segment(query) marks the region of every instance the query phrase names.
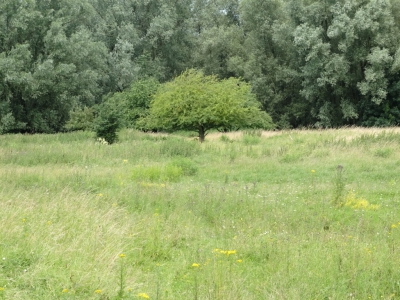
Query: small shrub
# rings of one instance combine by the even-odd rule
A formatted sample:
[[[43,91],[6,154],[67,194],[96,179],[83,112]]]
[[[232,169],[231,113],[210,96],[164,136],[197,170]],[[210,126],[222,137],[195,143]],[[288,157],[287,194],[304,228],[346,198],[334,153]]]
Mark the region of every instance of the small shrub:
[[[65,128],[68,131],[76,131],[80,130],[87,131],[91,130],[93,127],[94,116],[94,112],[93,108],[84,107],[82,108],[78,108],[70,112],[70,118],[68,122],[66,123]]]
[[[99,107],[97,116],[94,121],[94,130],[96,133],[96,138],[103,138],[108,144],[112,144],[118,140],[117,132],[121,126],[120,119],[120,115],[117,109],[108,103],[106,102]]]

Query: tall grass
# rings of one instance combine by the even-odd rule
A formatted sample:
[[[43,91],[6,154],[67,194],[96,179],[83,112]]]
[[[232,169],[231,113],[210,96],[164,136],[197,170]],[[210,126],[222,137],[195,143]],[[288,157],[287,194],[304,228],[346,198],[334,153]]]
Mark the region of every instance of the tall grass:
[[[129,130],[123,131],[118,144],[106,145],[96,143],[93,134],[81,132],[53,135],[0,135],[0,299],[187,299],[397,299],[400,294],[400,250],[399,172],[400,168],[399,131],[394,128],[387,130],[369,130],[347,129],[323,131],[289,131],[266,135],[258,132],[248,132],[217,138],[210,136],[202,145],[185,136],[151,135]]]

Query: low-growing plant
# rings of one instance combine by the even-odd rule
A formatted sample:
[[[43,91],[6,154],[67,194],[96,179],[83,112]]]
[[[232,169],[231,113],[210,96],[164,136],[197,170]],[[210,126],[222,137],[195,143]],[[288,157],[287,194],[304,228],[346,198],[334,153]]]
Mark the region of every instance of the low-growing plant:
[[[145,133],[124,129],[119,135],[121,143],[108,147],[92,142],[93,133],[80,131],[54,135],[0,135],[0,200],[2,238],[0,244],[0,299],[89,299],[164,299],[239,299],[253,300],[264,299],[396,299],[399,290],[396,280],[400,277],[398,248],[400,239],[398,169],[400,165],[399,138],[386,141],[371,139],[367,148],[351,141],[362,133],[371,131],[347,128],[338,130],[278,132],[271,137],[262,136],[260,145],[245,145],[241,142],[227,143],[212,137],[203,144],[165,134],[165,139],[142,138]],[[172,155],[175,144],[162,154],[159,149],[172,138],[182,144],[199,145],[189,156]],[[390,160],[374,155],[374,150],[391,149]],[[330,155],[313,155],[316,150]]]
[[[175,182],[179,180],[183,174],[182,168],[172,164],[168,164],[164,166],[155,165],[151,166],[136,166],[132,171],[132,179],[136,181],[143,182]]]
[[[185,142],[185,140],[181,138],[177,138],[173,137],[175,138],[169,138],[161,143],[160,146],[160,152],[162,155],[169,156],[176,156],[189,157],[198,154],[200,150],[200,146],[196,143],[192,142]]]
[[[177,157],[170,162],[169,165],[177,167],[181,169],[184,176],[193,176],[197,174],[198,170],[198,168],[192,160],[184,157]]]
[[[381,148],[376,150],[375,149],[374,155],[378,157],[386,158],[390,156],[392,153],[392,149],[388,148]]]
[[[261,138],[257,136],[253,135],[243,135],[242,140],[242,142],[246,145],[256,145],[260,143],[261,143]]]
[[[230,162],[233,163],[238,156],[239,154],[235,146],[231,145],[233,146],[229,147],[229,150],[228,150]]]
[[[375,210],[379,209],[379,205],[370,204],[370,202],[364,198],[360,197],[358,197],[354,191],[349,191],[343,203],[344,206],[349,207],[356,210]]]
[[[161,180],[167,182],[176,182],[180,179],[183,174],[183,171],[181,167],[174,165],[166,165],[163,170],[162,174],[161,175]]]
[[[261,137],[262,135],[262,130],[258,129],[247,129],[243,131],[243,135],[246,136],[252,136]]]
[[[333,182],[334,185],[333,190],[333,203],[336,205],[343,205],[344,199],[345,186],[344,169],[342,165],[338,165],[336,169],[335,176]]]
[[[222,134],[220,138],[220,141],[227,143],[229,142],[230,143],[234,142],[227,136],[228,135]]]
[[[137,181],[148,181],[152,182],[159,181],[161,177],[162,171],[161,167],[159,166],[136,166],[132,171],[132,178]]]

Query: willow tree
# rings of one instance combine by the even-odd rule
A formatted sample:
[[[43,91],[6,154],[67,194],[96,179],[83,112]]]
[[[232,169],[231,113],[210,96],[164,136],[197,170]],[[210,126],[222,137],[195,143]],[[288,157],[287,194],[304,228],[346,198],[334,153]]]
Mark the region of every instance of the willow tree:
[[[269,115],[259,109],[259,105],[251,91],[250,85],[236,78],[231,78],[220,81],[215,75],[205,76],[202,72],[191,69],[186,71],[172,81],[164,84],[156,93],[151,103],[150,114],[148,119],[152,127],[171,131],[178,130],[192,130],[198,132],[199,141],[203,142],[207,133],[210,129],[245,128],[260,128],[269,129],[273,127],[272,121]]]

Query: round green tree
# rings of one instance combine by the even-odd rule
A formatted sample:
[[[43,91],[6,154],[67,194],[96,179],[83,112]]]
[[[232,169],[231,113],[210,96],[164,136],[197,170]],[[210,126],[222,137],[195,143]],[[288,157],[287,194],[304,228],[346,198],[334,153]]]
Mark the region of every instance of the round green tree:
[[[215,75],[205,76],[202,72],[191,69],[186,71],[172,81],[162,85],[155,95],[151,103],[150,112],[148,119],[149,125],[147,126],[167,130],[192,130],[198,132],[199,141],[203,142],[208,130],[213,129],[226,129],[255,128],[272,129],[273,125],[271,117],[266,113],[260,110],[259,105],[251,91],[251,86],[237,78],[231,78],[220,81]]]

